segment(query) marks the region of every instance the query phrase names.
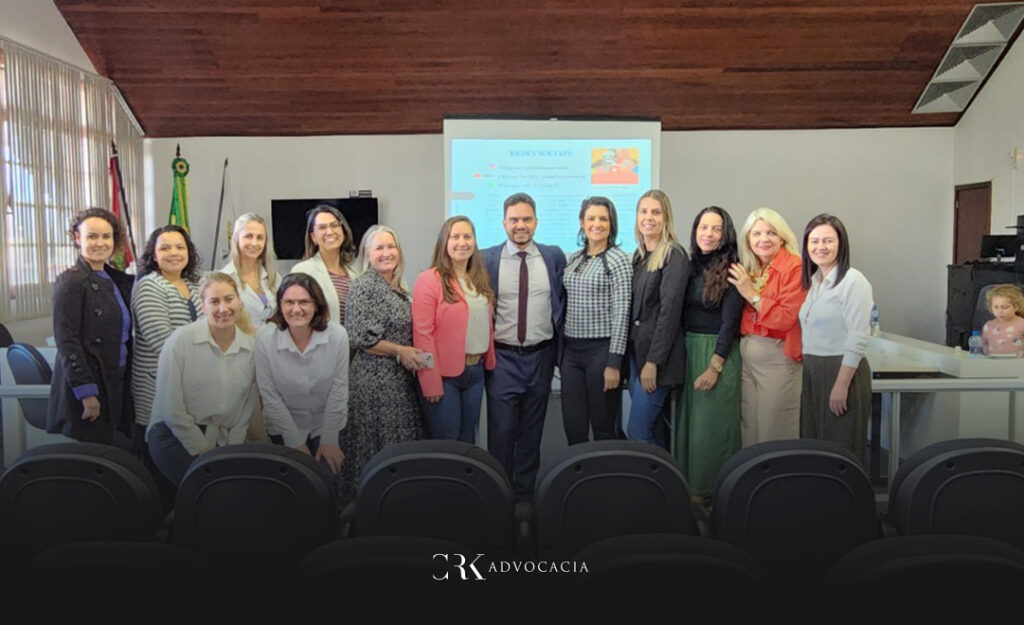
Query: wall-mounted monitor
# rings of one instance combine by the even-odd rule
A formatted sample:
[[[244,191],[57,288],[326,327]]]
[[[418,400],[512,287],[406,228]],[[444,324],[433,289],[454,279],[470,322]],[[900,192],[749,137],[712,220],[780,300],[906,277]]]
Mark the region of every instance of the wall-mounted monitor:
[[[354,236],[354,243],[357,247],[364,233],[373,225],[378,223],[378,198],[357,197],[359,198],[311,199],[294,199],[272,200],[271,212],[274,250],[278,258],[284,260],[301,260],[304,252],[304,239],[308,212],[320,204],[327,204],[335,207],[342,213],[352,228]]]

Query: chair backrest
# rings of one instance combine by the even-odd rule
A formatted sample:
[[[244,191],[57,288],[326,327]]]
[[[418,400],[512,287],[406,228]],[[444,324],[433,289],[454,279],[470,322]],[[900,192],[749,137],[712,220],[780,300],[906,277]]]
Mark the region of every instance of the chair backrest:
[[[123,450],[100,444],[73,442],[36,447],[22,454],[0,477],[0,553],[12,560],[24,560],[53,545],[90,540],[152,540],[161,519],[160,503],[156,484],[141,462]]]
[[[14,342],[13,338],[6,326],[0,323],[0,347],[8,347],[15,343]]]
[[[315,548],[334,539],[337,531],[337,516],[330,479],[319,464],[308,455],[295,449],[269,444],[246,444],[218,448],[202,454],[192,463],[179,486],[176,500],[173,537],[175,543],[201,552],[229,566],[254,564],[279,565],[293,564]]]
[[[28,343],[14,343],[8,347],[7,358],[16,384],[51,384],[52,369],[38,349]],[[26,420],[34,427],[45,430],[48,399],[19,399],[19,404]]]
[[[588,568],[588,580],[600,583],[627,584],[633,587],[649,583],[656,587],[671,579],[691,591],[700,587],[717,591],[724,587],[757,587],[767,583],[766,572],[760,563],[737,547],[727,542],[699,536],[661,533],[612,537],[594,543],[573,556],[576,563],[585,562]]]
[[[427,537],[393,536],[348,537],[319,547],[305,557],[295,568],[295,575],[300,580],[322,585],[342,584],[346,589],[355,586],[372,586],[379,588],[381,584],[399,585],[403,588],[413,585],[429,585],[436,590],[438,581],[443,581],[447,572],[451,582],[462,581],[458,569],[453,569],[452,564],[463,564],[458,555],[466,556],[466,562],[474,562],[475,553],[467,547],[448,541]],[[466,565],[466,581],[477,581],[475,572]],[[485,576],[487,566],[477,561],[475,570]]]
[[[541,558],[570,556],[601,539],[624,535],[659,533],[698,534],[699,530],[691,510],[688,484],[672,457],[661,447],[636,441],[612,440],[577,444],[560,451],[547,459],[539,471],[534,506],[535,531],[538,553]]]
[[[111,541],[94,541],[57,545],[42,552],[28,564],[28,574],[50,579],[83,576],[100,576],[104,579],[155,582],[162,580],[182,580],[194,584],[200,579],[214,577],[216,570],[208,559],[198,552],[177,545],[155,542]]]
[[[512,489],[501,464],[485,450],[466,442],[443,440],[422,440],[394,444],[377,453],[366,465],[360,480],[355,504],[354,536],[379,536],[386,535],[431,537],[469,546],[493,555],[510,555],[515,539]]]
[[[827,573],[823,581],[826,586],[845,589],[851,586],[875,587],[889,591],[908,586],[925,586],[933,590],[938,586],[946,586],[962,592],[965,586],[982,585],[987,588],[1005,584],[1020,588],[1024,583],[1024,553],[1005,542],[983,537],[959,535],[930,535],[889,537],[863,544],[842,557]]]
[[[772,574],[805,577],[820,574],[852,548],[878,537],[880,530],[873,491],[868,477],[853,453],[834,443],[807,439],[764,442],[749,446],[731,457],[723,466],[716,481],[712,512],[713,526],[717,537],[736,545],[763,563]]]
[[[899,469],[890,488],[889,517],[899,534],[965,534],[988,537],[1004,541],[1024,550],[1024,445],[999,439],[974,438],[945,441],[928,446],[913,454]]]

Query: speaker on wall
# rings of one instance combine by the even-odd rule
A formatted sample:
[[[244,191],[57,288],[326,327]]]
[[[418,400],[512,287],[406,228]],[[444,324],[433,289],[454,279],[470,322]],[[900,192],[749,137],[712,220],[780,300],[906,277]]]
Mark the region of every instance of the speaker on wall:
[[[364,233],[373,225],[378,223],[378,199],[370,197],[348,197],[328,199],[296,199],[272,200],[271,212],[274,250],[279,259],[288,260],[299,260],[303,258],[307,218],[309,212],[319,204],[326,204],[337,208],[347,220],[352,229],[354,237],[354,245],[358,246]]]

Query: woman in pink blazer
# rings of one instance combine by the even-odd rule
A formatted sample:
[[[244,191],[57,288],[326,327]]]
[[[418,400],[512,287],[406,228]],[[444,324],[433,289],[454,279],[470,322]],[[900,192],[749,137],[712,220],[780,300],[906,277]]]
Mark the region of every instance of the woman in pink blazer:
[[[456,216],[448,219],[443,225],[436,244],[431,268],[421,273],[415,282],[412,306],[414,347],[433,355],[433,366],[418,371],[421,389],[427,404],[427,415],[432,438],[474,442],[484,387],[484,368],[493,369],[495,365],[493,334],[494,296],[482,257],[476,245],[475,230],[471,221],[465,216]]]

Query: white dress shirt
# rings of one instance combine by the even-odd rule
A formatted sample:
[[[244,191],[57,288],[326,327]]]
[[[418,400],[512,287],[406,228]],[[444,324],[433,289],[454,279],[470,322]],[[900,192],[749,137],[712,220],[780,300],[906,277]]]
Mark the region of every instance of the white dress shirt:
[[[823,356],[843,355],[842,365],[856,368],[864,355],[870,339],[870,315],[873,304],[872,287],[863,274],[854,268],[849,268],[841,282],[835,286],[838,267],[834,267],[823,280],[820,271],[816,271],[811,280],[811,286],[800,310],[801,335],[804,354]]]
[[[157,423],[164,422],[193,457],[207,447],[243,443],[257,397],[254,373],[254,337],[236,329],[234,342],[223,352],[211,335],[207,319],[201,319],[176,329],[165,342],[158,361],[155,396],[147,435]],[[205,426],[205,433],[198,427]]]
[[[256,340],[256,376],[258,389],[263,400],[263,412],[269,434],[282,436],[286,446],[295,448],[306,443],[307,438],[321,437],[321,444],[338,445],[338,431],[346,426],[348,411],[349,343],[347,331],[340,325],[330,320],[325,330],[313,332],[309,343],[304,351],[299,350],[287,329],[281,330],[271,323],[260,330]]]
[[[528,274],[529,293],[527,303],[527,322],[524,346],[533,345],[552,338],[553,334],[550,282],[545,262],[536,244],[532,240],[525,250],[527,254],[526,262]],[[520,259],[516,254],[521,250],[510,241],[506,241],[505,245],[502,249],[499,264],[499,279],[495,315],[495,327],[494,338],[495,342],[518,346],[518,305]]]

